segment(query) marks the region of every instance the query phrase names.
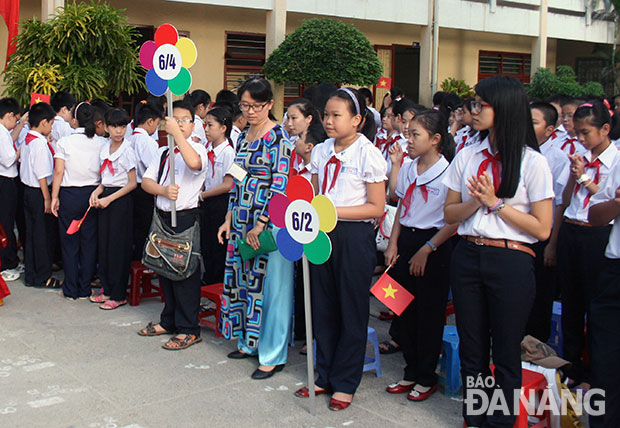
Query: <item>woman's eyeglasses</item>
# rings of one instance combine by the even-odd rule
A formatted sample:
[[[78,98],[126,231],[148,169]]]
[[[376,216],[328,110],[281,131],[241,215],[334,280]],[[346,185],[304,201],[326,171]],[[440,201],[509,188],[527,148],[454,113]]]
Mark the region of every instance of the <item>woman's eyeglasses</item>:
[[[473,101],[471,104],[471,113],[475,113],[477,114],[481,112],[483,108],[488,107],[492,107],[490,104],[482,102],[477,101]]]
[[[258,113],[262,111],[269,102],[266,102],[262,104],[256,104],[254,105],[246,103],[240,103],[239,106],[242,111],[246,112],[252,109],[253,111]]]

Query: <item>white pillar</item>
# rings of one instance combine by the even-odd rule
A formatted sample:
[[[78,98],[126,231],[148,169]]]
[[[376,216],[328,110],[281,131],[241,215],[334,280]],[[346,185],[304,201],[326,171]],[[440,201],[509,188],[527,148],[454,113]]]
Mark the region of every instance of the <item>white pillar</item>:
[[[540,0],[539,11],[539,33],[537,38],[533,40],[532,47],[531,75],[533,76],[538,68],[547,66],[547,29],[548,7],[548,0]]]
[[[65,7],[65,0],[41,0],[41,5],[42,9],[41,18],[42,21],[46,21],[52,17],[56,13],[56,9],[60,7]]]
[[[433,77],[436,73],[433,69],[435,47],[433,25],[434,20],[435,4],[436,0],[428,0],[428,18],[427,25],[421,30],[420,55],[420,67],[419,90],[419,103],[425,105],[430,106],[432,103],[433,87],[432,89]]]
[[[271,10],[267,11],[266,16],[266,58],[284,41],[286,31],[287,0],[273,0],[273,5]],[[273,113],[279,120],[283,118],[284,104],[284,85],[271,82],[274,90],[274,102]]]

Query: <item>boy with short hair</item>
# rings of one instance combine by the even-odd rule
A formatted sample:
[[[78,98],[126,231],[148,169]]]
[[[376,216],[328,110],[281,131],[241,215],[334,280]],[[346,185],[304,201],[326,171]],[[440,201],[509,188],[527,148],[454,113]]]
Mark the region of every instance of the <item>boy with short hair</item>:
[[[557,139],[554,145],[566,153],[573,155],[578,154],[582,155],[587,151],[583,145],[579,141],[577,137],[573,122],[573,116],[578,107],[585,102],[583,99],[571,98],[566,98],[561,105],[562,109],[562,123],[567,133],[564,139]]]
[[[14,232],[17,198],[18,163],[20,156],[20,152],[10,132],[17,126],[21,111],[19,104],[15,98],[1,98],[0,103],[0,222],[3,226],[7,235],[9,242],[8,246],[0,251],[1,275],[5,281],[13,281],[18,279],[20,275],[17,269],[18,263],[16,239]]]
[[[62,137],[67,136],[72,134],[74,126],[72,125],[73,121],[73,111],[77,103],[76,98],[68,92],[64,91],[59,91],[52,96],[50,102],[56,114],[51,132],[52,138],[52,147],[55,149],[56,142]]]
[[[47,103],[41,102],[32,106],[29,115],[30,130],[26,136],[22,151],[20,170],[20,178],[24,186],[24,214],[26,222],[26,240],[24,260],[25,268],[25,286],[38,287],[60,288],[60,283],[57,279],[52,277],[52,257],[53,249],[50,245],[54,241],[51,235],[56,231],[54,218],[51,214],[51,199],[49,187],[52,181],[54,166],[54,151],[47,139],[52,130],[55,114],[54,109]]]

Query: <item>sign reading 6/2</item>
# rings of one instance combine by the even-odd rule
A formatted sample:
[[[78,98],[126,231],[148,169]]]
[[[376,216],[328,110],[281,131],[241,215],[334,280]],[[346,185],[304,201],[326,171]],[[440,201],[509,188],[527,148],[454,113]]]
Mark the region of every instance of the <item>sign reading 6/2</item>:
[[[306,244],[312,242],[318,234],[320,223],[318,214],[315,208],[307,201],[300,199],[290,203],[286,210],[285,219],[286,228],[290,236],[299,243]]]
[[[153,68],[156,74],[163,80],[172,80],[178,75],[182,67],[182,58],[178,49],[174,46],[170,44],[164,44],[155,51],[153,63]]]

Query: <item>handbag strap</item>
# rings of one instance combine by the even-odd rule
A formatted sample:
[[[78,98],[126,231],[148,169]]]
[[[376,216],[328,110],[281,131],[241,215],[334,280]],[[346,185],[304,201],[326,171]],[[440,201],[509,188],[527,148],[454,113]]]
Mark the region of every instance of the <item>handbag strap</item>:
[[[162,154],[160,158],[160,163],[157,180],[157,184],[159,184],[159,182],[163,174],[164,166],[165,166],[166,158],[169,152],[169,148],[166,148],[162,153]]]

